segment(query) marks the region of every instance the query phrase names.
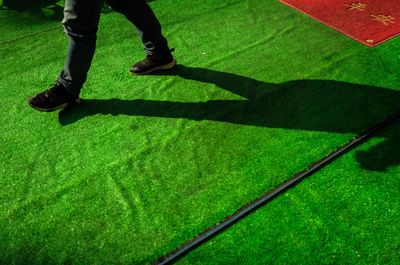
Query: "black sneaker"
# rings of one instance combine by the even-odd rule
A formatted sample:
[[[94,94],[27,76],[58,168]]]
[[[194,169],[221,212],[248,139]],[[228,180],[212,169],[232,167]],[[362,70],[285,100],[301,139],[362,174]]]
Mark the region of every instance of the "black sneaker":
[[[142,61],[139,62],[135,64],[130,68],[130,72],[133,74],[140,75],[148,74],[155,71],[161,70],[165,70],[173,68],[176,64],[176,60],[173,57],[171,53],[167,53],[169,54],[161,59],[155,59],[153,56],[149,55]]]
[[[75,96],[67,92],[64,86],[57,82],[54,86],[45,91],[34,96],[28,99],[28,104],[33,108],[40,111],[49,112],[57,110],[66,108],[67,106],[71,106],[79,104],[80,100],[79,96]]]

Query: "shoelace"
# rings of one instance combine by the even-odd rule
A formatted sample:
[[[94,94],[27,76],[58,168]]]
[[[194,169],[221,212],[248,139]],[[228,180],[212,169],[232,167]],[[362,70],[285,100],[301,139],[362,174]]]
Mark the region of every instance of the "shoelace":
[[[143,62],[146,66],[150,66],[156,63],[155,62],[155,61],[152,55],[147,55],[145,60],[143,60]],[[170,52],[174,52],[175,50],[175,48],[173,48],[169,49]]]
[[[56,94],[56,90],[59,88],[60,84],[56,83],[54,85],[45,91],[44,95],[47,99],[48,98],[52,96],[55,96]]]
[[[146,67],[153,65],[154,63],[154,61],[151,55],[147,55],[146,59],[144,61],[145,66],[148,66]]]

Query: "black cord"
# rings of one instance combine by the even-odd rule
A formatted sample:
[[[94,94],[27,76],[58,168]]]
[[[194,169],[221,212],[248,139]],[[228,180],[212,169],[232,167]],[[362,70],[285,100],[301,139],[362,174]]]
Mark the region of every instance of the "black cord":
[[[191,251],[208,241],[246,216],[275,198],[275,197],[289,189],[294,187],[307,177],[315,173],[352,149],[364,142],[374,134],[400,117],[400,111],[397,111],[388,117],[383,121],[373,126],[361,134],[349,141],[349,142],[332,153],[313,164],[307,169],[295,175],[266,194],[245,206],[240,209],[235,213],[216,225],[210,228],[180,247],[176,250],[160,258],[155,264],[160,265],[165,265],[174,263],[186,255]]]

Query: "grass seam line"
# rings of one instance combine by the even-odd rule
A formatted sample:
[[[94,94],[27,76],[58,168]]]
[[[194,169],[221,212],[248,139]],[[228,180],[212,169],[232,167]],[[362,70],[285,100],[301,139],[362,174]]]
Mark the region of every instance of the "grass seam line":
[[[340,147],[335,151],[324,157],[318,161],[312,164],[305,170],[295,174],[295,175],[260,197],[242,207],[233,214],[225,218],[225,219],[204,231],[191,240],[169,253],[159,258],[154,264],[157,265],[165,265],[174,263],[186,255],[190,252],[211,239],[240,220],[272,200],[279,195],[289,189],[294,187],[307,177],[312,175],[349,151],[361,144],[369,138],[375,133],[396,120],[400,118],[400,110],[395,112],[382,121],[371,127],[361,134],[353,138],[346,144]]]
[[[60,26],[56,26],[58,27],[52,27],[52,28],[40,31],[29,33],[25,35],[18,37],[14,39],[7,40],[0,42],[0,45],[9,44],[13,43],[20,40],[25,39],[29,37],[34,36],[45,33],[53,31],[57,29],[60,29]]]

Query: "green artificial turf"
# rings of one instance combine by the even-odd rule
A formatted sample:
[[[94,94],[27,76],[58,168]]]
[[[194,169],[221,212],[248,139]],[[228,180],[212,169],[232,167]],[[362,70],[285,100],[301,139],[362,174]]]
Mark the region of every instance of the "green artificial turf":
[[[10,11],[0,13],[0,59],[1,122],[0,147],[0,201],[0,263],[29,264],[55,263],[92,264],[151,263],[225,217],[327,154],[397,109],[399,100],[399,39],[393,39],[373,49],[364,46],[275,1],[255,0],[248,1],[208,0],[194,6],[192,1],[157,0],[150,3],[163,25],[164,32],[175,52],[179,65],[175,70],[154,76],[133,76],[127,71],[131,64],[144,57],[141,44],[132,27],[121,15],[114,13],[104,14],[101,19],[96,55],[82,94],[83,103],[75,109],[49,113],[40,113],[28,107],[26,99],[52,83],[61,69],[66,51],[66,39],[59,24],[28,12],[19,14],[42,23],[21,25]],[[381,140],[391,146],[392,138],[386,137]],[[392,164],[400,163],[398,157]]]
[[[178,264],[394,264],[399,264],[400,258],[400,202],[400,167],[397,162],[400,157],[398,150],[400,130],[400,124],[396,123],[385,130],[379,136],[349,153],[321,171],[235,225],[231,228],[183,258]],[[394,138],[392,145],[385,145],[383,137]]]
[[[1,23],[0,30],[0,45],[3,46],[9,44],[10,46],[14,42],[24,38],[28,39],[34,35],[38,36],[45,34],[53,33],[60,28],[60,22],[63,16],[63,1],[58,1],[58,3],[49,6],[44,4],[47,2],[57,2],[56,0],[52,1],[42,0],[17,1],[16,5],[14,10],[3,5],[3,0],[0,0],[0,19]],[[8,2],[13,3],[13,0]]]

